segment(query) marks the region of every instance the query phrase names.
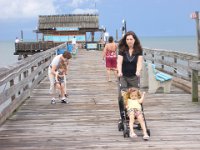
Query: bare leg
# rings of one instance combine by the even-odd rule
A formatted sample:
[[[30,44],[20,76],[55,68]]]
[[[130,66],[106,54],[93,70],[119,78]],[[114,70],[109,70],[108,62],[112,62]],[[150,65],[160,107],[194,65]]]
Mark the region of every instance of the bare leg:
[[[60,86],[61,98],[64,98],[65,97],[65,93],[64,89],[65,89],[64,83],[63,82]]]
[[[138,120],[140,124],[143,131],[143,133],[144,137],[142,138],[146,137],[148,140],[149,137],[147,133],[147,130],[145,124],[144,119],[142,114],[141,113],[138,117]]]
[[[54,76],[50,73],[48,73],[50,82],[50,94],[53,100],[54,98],[55,100],[56,87],[55,80]]]
[[[66,75],[64,75],[64,93],[67,98],[68,93],[67,95],[67,86],[66,79]]]
[[[118,78],[117,71],[115,68],[114,73],[116,78]]]
[[[61,83],[60,86],[61,99],[61,103],[68,103],[70,102],[66,101],[65,94],[65,83]]]
[[[136,137],[136,133],[135,135],[133,127],[135,117],[134,114],[134,113],[132,110],[129,115],[129,123],[130,133],[130,137]]]
[[[52,97],[54,97],[55,99],[56,89],[56,84],[54,84],[54,89],[53,90]]]
[[[116,79],[118,78],[117,72],[116,68],[113,68],[112,70],[114,74]]]
[[[56,89],[58,89],[60,94],[61,94],[61,87],[60,83],[56,83]]]
[[[110,68],[107,68],[107,76],[109,83],[111,81],[110,76]]]

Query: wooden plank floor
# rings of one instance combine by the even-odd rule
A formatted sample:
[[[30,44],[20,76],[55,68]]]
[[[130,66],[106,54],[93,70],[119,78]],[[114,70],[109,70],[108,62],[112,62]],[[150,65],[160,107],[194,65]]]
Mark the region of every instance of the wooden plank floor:
[[[76,58],[71,60],[69,77],[68,75],[69,104],[61,104],[58,100],[55,106],[50,104],[50,97],[48,93],[49,82],[46,78],[33,92],[31,96],[0,128],[0,150],[98,150],[102,149],[115,150],[128,150],[133,149],[142,150],[146,149],[151,150],[200,150],[200,103],[191,103],[191,96],[172,86],[172,92],[169,94],[156,93],[158,94],[147,94],[144,104],[145,114],[148,126],[151,132],[151,137],[149,141],[143,141],[140,130],[136,133],[140,136],[136,139],[124,138],[121,131],[119,133],[117,125],[119,117],[117,98],[117,83],[113,76],[113,81],[109,83],[106,80],[106,74],[104,66],[101,60],[101,52],[97,51],[90,51],[80,50]]]

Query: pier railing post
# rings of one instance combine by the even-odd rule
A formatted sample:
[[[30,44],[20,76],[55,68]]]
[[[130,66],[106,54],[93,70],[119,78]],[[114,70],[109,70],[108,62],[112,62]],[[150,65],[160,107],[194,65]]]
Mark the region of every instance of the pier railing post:
[[[199,78],[198,75],[198,71],[200,71],[200,68],[196,67],[196,68],[190,64],[190,66],[192,69],[192,100],[193,102],[197,102],[198,100],[198,82]],[[200,12],[196,11],[192,13],[191,16],[192,19],[195,19],[196,23],[197,38],[197,42],[198,56],[199,61],[200,59],[200,33],[199,18],[199,13]],[[195,65],[199,65],[200,63],[200,61],[196,63]],[[193,65],[193,62],[192,63]]]
[[[192,19],[195,19],[196,23],[196,27],[197,37],[197,42],[198,56],[199,61],[200,59],[200,32],[199,19],[199,13],[200,12],[196,11],[192,13],[191,16]]]
[[[192,70],[192,76],[191,80],[192,86],[192,90],[191,88],[192,92],[191,90],[192,96],[192,102],[198,102],[198,96],[199,98],[198,94],[199,90],[198,89],[198,82],[199,80],[198,73],[200,70],[200,61],[191,61],[190,63],[189,61],[189,66]]]
[[[196,18],[196,23],[197,37],[197,43],[198,53],[198,57],[200,61],[200,32],[199,19],[199,12],[197,11],[195,12],[197,17]]]
[[[192,72],[192,102],[198,102],[198,71],[193,69]]]

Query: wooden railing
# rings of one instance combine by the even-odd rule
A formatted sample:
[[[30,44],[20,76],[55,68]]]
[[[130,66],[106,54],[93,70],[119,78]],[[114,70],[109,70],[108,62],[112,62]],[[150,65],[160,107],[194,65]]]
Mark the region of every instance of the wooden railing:
[[[1,71],[0,74],[0,124],[6,120],[13,112],[16,109],[29,97],[31,92],[35,87],[47,74],[48,67],[52,59],[55,55],[58,48],[62,48],[66,46],[66,44],[61,45],[43,52],[37,53],[36,54],[21,61],[13,65],[6,68],[0,68]]]
[[[57,46],[62,44],[64,42],[60,42],[46,41],[41,41],[39,42],[23,42],[15,43],[15,50],[14,55],[32,55],[36,53],[44,51]]]
[[[168,73],[174,76],[175,77],[183,79],[187,81],[191,82],[192,91],[190,88],[192,95],[192,101],[198,101],[198,90],[199,80],[200,66],[199,61],[197,56],[193,54],[183,53],[178,52],[174,51],[170,51],[161,49],[157,49],[143,48],[144,52],[143,51],[144,57],[144,61],[150,62],[154,64],[156,64],[157,69]]]
[[[199,98],[198,94],[199,95],[198,93],[199,89],[198,87],[199,83],[198,85],[199,79],[199,75],[198,75],[200,72],[200,60],[198,61],[190,61],[189,66],[192,70],[192,80],[191,78],[192,86],[192,101],[194,102],[198,102],[198,96]]]
[[[176,52],[177,51],[171,51],[159,49],[154,49],[144,48],[144,59],[145,61],[149,61],[156,65],[158,68],[159,69],[169,73],[170,74],[177,77],[182,78],[189,81],[191,80],[191,74],[192,70],[189,66],[189,62],[198,60],[198,58],[196,55],[192,54]]]

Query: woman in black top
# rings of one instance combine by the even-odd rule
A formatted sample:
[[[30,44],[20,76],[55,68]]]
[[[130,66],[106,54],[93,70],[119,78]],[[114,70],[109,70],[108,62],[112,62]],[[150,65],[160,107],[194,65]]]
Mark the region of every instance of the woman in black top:
[[[134,32],[130,31],[128,31],[120,41],[119,44],[119,51],[118,58],[117,63],[118,61],[117,67],[118,71],[118,75],[120,78],[120,82],[122,90],[125,90],[132,87],[138,87],[138,77],[139,77],[141,72],[143,59],[142,52],[142,47],[139,40]]]
[[[119,44],[119,51],[118,55],[117,64],[118,75],[120,79],[119,81],[121,86],[120,88],[122,91],[126,91],[129,88],[134,87],[138,88],[138,78],[139,78],[142,67],[143,58],[142,53],[142,47],[139,40],[134,32],[130,31],[128,31],[120,41]],[[121,120],[124,116],[123,113],[124,109],[124,105],[123,100],[121,96],[123,94],[119,94],[119,105]]]

